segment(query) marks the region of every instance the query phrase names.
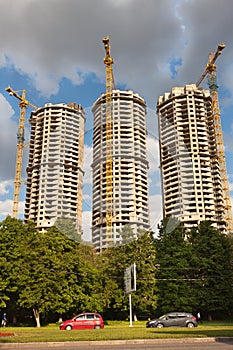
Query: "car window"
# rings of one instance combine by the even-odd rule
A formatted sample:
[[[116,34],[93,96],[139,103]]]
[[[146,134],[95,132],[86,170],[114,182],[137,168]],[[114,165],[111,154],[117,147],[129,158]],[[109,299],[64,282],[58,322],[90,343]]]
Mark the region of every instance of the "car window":
[[[80,315],[75,318],[75,320],[79,321],[77,320],[81,320],[85,319],[85,315]]]
[[[93,314],[89,314],[85,316],[87,317],[85,318],[90,319],[94,319],[94,315]]]
[[[100,319],[100,316],[99,315],[95,315],[95,318]]]
[[[188,316],[182,315],[178,315],[177,317],[180,319],[185,318]]]
[[[170,319],[176,319],[178,317],[175,315],[168,315],[167,318]]]

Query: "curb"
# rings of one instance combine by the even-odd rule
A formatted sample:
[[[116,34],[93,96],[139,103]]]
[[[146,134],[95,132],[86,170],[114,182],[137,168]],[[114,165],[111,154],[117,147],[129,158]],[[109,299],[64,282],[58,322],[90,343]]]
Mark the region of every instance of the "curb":
[[[211,343],[218,342],[233,342],[233,337],[218,337],[214,338],[171,338],[149,339],[122,340],[102,341],[71,341],[63,342],[65,341],[59,342],[46,342],[14,343],[0,343],[0,349],[6,349],[15,348],[13,349],[22,348],[31,348],[35,349],[42,346],[45,347],[50,347],[55,346],[58,348],[66,346],[66,347],[70,347],[75,346],[78,348],[84,346],[90,346],[113,345],[142,344],[142,345],[146,344],[150,344],[173,343],[191,343],[189,342],[196,343],[202,343],[207,342]]]

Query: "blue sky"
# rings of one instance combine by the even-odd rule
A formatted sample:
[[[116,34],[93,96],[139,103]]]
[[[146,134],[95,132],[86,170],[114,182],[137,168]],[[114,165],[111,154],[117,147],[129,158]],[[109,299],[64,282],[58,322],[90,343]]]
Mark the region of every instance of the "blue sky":
[[[233,4],[232,0],[224,0],[220,3],[216,0],[166,0],[161,1],[147,0],[75,0],[17,0],[17,7],[14,0],[0,0],[0,30],[2,34],[0,38],[0,220],[12,212],[13,184],[15,170],[16,136],[19,117],[18,99],[9,96],[5,89],[9,85],[15,90],[20,91],[25,88],[27,99],[34,105],[41,106],[48,102],[56,103],[73,101],[82,105],[86,113],[84,198],[83,203],[83,226],[85,239],[90,239],[91,199],[91,175],[90,162],[92,155],[92,130],[93,120],[91,109],[94,102],[105,90],[105,70],[103,59],[105,54],[102,42],[104,36],[109,35],[111,43],[111,54],[114,59],[114,75],[116,86],[123,89],[130,89],[140,94],[146,101],[148,110],[147,121],[148,136],[147,145],[150,168],[149,174],[151,221],[152,229],[156,230],[157,225],[161,219],[161,194],[159,170],[159,161],[156,106],[158,96],[170,90],[172,86],[181,86],[196,82],[205,68],[209,51],[214,51],[219,43],[224,42],[226,47],[216,63],[219,87],[219,95],[226,154],[226,159],[230,186],[233,190],[233,122],[232,118],[233,100],[233,44],[232,40],[233,24],[232,20]],[[25,186],[22,184],[19,210],[22,218],[25,196]],[[25,149],[22,178],[26,179],[27,149]],[[26,141],[29,141],[30,127],[26,121]],[[208,88],[206,79],[201,86]],[[27,120],[31,111],[30,106],[27,111]]]

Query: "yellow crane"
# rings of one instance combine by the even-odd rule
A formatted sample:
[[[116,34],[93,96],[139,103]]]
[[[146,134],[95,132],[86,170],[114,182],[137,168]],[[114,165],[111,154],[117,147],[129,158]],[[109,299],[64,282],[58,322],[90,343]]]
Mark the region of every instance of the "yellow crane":
[[[16,166],[14,184],[14,190],[13,205],[12,216],[15,218],[19,217],[18,216],[18,209],[20,190],[21,181],[22,163],[23,156],[24,140],[24,127],[26,111],[26,108],[28,105],[34,109],[38,108],[32,104],[27,100],[26,99],[26,91],[22,89],[22,95],[20,95],[9,86],[5,89],[12,96],[13,96],[20,100],[19,104],[20,110],[20,117],[18,130],[17,135],[17,147],[16,162]]]
[[[206,66],[205,70],[196,84],[197,88],[201,83],[207,74],[208,76],[208,84],[210,91],[212,99],[212,116],[214,120],[215,132],[215,136],[217,151],[217,156],[220,168],[221,177],[222,181],[225,206],[226,224],[228,232],[233,232],[232,208],[231,204],[229,186],[226,165],[223,136],[221,122],[219,103],[218,96],[218,88],[216,76],[216,69],[215,62],[225,47],[225,44],[222,43],[217,46],[215,53],[209,52],[209,61]]]
[[[102,40],[105,49],[106,55],[104,59],[104,63],[106,68],[106,245],[109,245],[113,240],[112,226],[113,200],[113,175],[112,144],[112,136],[113,138],[112,131],[112,91],[114,87],[114,82],[112,66],[114,61],[110,54],[110,41],[109,37],[104,37]]]

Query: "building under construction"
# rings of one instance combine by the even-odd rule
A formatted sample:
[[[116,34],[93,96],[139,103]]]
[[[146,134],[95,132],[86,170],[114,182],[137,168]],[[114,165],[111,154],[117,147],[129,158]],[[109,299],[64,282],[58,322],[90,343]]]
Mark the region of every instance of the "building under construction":
[[[157,109],[159,125],[161,168],[163,203],[164,216],[172,216],[177,218],[188,227],[194,226],[205,220],[211,220],[215,226],[223,232],[226,232],[227,225],[226,206],[224,199],[224,191],[216,141],[216,128],[213,113],[212,99],[210,95],[210,91],[199,88],[194,84],[183,87],[175,87],[169,92],[158,98]]]
[[[136,236],[137,230],[142,229],[148,230],[150,228],[149,217],[148,194],[148,162],[146,152],[146,105],[144,99],[137,94],[130,91],[122,91],[118,89],[113,89],[111,96],[111,135],[110,144],[108,144],[108,135],[106,105],[106,94],[102,94],[93,105],[94,125],[93,150],[93,199],[92,222],[92,238],[95,249],[99,251],[110,246],[123,243],[122,231],[125,225],[130,226]],[[110,204],[111,216],[110,225],[107,219],[109,203]],[[110,171],[106,166],[109,159]],[[107,155],[110,147],[110,160]]]
[[[82,194],[83,176],[84,132],[85,116],[84,111],[81,105],[74,103],[64,104],[66,103],[54,104],[50,103],[32,112],[30,118],[31,132],[29,158],[27,170],[27,183],[25,213],[25,221],[31,220],[36,223],[36,227],[42,231],[54,225],[57,219],[65,218],[72,219],[78,233],[81,234],[82,208]]]

